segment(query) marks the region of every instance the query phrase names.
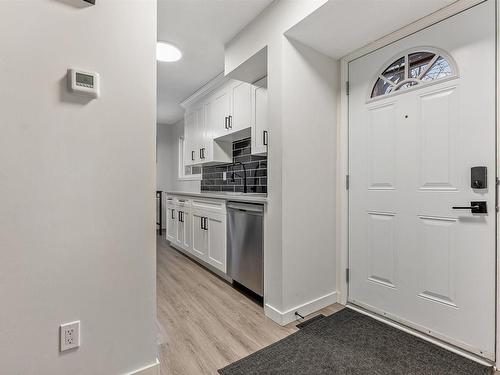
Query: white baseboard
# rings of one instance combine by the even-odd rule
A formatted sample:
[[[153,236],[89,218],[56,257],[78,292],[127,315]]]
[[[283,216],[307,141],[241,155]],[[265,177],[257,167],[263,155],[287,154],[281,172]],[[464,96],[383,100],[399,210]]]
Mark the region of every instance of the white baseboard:
[[[124,375],[160,375],[160,363],[158,359],[156,359],[156,362],[131,372]]]
[[[303,304],[295,307],[284,312],[282,312],[267,303],[264,307],[265,315],[277,323],[283,326],[298,319],[295,315],[295,311],[304,316],[308,315],[330,305],[338,302],[338,292],[336,291],[326,295],[310,301]]]

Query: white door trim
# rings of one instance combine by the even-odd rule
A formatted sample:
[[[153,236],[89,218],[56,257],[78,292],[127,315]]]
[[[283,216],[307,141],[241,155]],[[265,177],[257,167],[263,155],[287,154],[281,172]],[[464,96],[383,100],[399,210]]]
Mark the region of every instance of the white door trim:
[[[340,62],[341,92],[339,114],[339,125],[337,129],[337,148],[338,152],[337,177],[337,201],[338,205],[337,218],[337,249],[339,249],[337,257],[337,270],[339,290],[339,302],[347,306],[348,290],[346,271],[349,266],[349,246],[348,242],[349,234],[349,220],[348,191],[346,187],[346,177],[349,173],[348,157],[349,153],[348,125],[349,99],[347,88],[348,74],[348,64],[354,60],[415,33],[484,2],[488,0],[460,0],[447,7],[437,11],[421,19],[367,45],[342,58]],[[500,111],[500,67],[500,0],[489,0],[496,1],[497,17],[496,16],[497,28],[497,93],[496,97],[497,107],[497,149],[500,144],[500,130],[498,122],[498,115]],[[497,317],[496,330],[496,358],[500,365],[500,327]],[[500,317],[500,309],[498,305],[500,298],[500,282],[497,270],[497,299],[496,316]],[[500,243],[499,222],[497,212],[497,243]],[[497,163],[497,176],[500,176],[500,163]],[[500,269],[500,260],[497,254],[497,269]]]

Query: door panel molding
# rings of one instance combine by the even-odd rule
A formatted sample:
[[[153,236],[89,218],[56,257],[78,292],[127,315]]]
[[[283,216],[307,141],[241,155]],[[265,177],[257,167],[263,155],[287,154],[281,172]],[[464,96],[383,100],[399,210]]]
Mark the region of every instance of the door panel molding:
[[[427,92],[418,95],[418,105],[417,113],[419,114],[417,124],[419,131],[418,142],[419,140],[420,168],[420,190],[441,191],[458,191],[457,184],[458,175],[457,162],[457,130],[454,125],[459,123],[460,110],[458,100],[459,90],[458,86],[446,86]],[[440,156],[436,159],[436,154]]]

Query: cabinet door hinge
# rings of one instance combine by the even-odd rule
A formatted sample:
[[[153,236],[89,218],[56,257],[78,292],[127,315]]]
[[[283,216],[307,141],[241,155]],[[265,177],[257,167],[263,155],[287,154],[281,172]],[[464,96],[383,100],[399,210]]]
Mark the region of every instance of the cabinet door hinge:
[[[350,85],[349,81],[346,81],[346,94],[349,95],[350,93]]]
[[[349,283],[349,268],[347,268],[346,271],[346,282]]]
[[[349,175],[346,175],[346,180],[345,184],[346,186],[346,190],[349,190],[349,183],[350,183],[349,179]]]

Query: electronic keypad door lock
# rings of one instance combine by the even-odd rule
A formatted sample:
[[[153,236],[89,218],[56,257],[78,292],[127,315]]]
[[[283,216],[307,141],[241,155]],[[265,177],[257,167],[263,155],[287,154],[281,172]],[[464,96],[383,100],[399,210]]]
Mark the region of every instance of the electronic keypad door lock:
[[[485,166],[477,166],[471,168],[471,188],[474,189],[486,189],[487,187],[487,167]]]
[[[456,209],[462,209],[471,210],[471,213],[480,214],[486,214],[487,212],[487,202],[485,201],[472,201],[471,203],[470,201],[470,206],[454,206],[451,208]]]

